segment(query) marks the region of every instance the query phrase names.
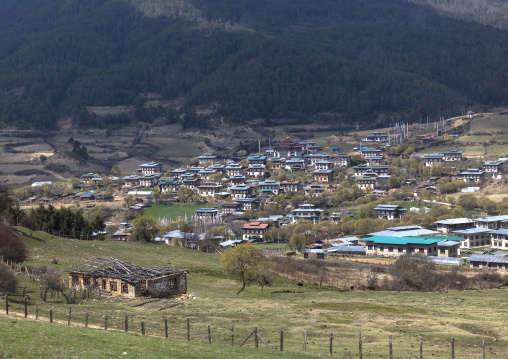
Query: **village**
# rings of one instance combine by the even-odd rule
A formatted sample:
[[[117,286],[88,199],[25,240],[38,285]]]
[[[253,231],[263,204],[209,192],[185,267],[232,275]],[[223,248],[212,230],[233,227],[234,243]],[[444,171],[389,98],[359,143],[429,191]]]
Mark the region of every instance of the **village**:
[[[140,164],[136,173],[116,176],[87,173],[72,181],[77,191],[38,197],[25,190],[26,202],[32,206],[52,204],[76,205],[85,213],[97,207],[122,206],[118,224],[107,220],[100,229],[80,239],[107,239],[115,241],[134,241],[132,220],[157,203],[165,207],[203,204],[179,219],[158,219],[157,228],[144,240],[211,252],[219,252],[245,242],[264,244],[280,253],[295,254],[320,258],[327,256],[398,257],[407,254],[423,254],[437,264],[508,269],[508,259],[508,216],[504,202],[497,204],[487,199],[477,200],[474,193],[489,183],[504,183],[505,164],[508,159],[489,160],[467,159],[460,150],[452,148],[434,153],[414,154],[415,146],[425,146],[442,133],[414,139],[405,124],[395,133],[373,132],[359,139],[359,146],[347,154],[334,147],[331,153],[323,153],[322,147],[310,140],[296,141],[289,136],[251,155],[239,150],[235,158],[222,158],[212,153],[203,153],[185,167],[169,168],[155,161]],[[30,186],[42,193],[51,193],[52,183],[38,182]],[[459,197],[446,196],[458,191]]]

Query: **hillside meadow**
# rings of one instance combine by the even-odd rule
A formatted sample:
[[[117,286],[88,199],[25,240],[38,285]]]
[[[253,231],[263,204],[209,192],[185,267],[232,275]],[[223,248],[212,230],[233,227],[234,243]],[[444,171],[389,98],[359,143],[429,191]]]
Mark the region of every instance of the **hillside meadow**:
[[[220,265],[220,255],[203,253],[165,245],[74,240],[55,237],[39,232],[32,232],[31,237],[21,236],[30,248],[30,259],[22,265],[53,267],[62,272],[74,265],[94,256],[109,256],[139,265],[164,266],[168,261],[172,267],[189,269],[188,291],[197,297],[192,300],[182,300],[179,305],[169,308],[171,301],[145,299],[99,298],[92,296],[73,305],[67,305],[57,295],[44,304],[39,298],[39,287],[37,283],[20,274],[20,285],[26,284],[27,290],[32,291],[28,307],[29,316],[33,316],[38,305],[40,321],[48,324],[36,323],[20,318],[15,319],[18,333],[34,330],[62,335],[61,345],[62,357],[81,357],[73,352],[82,342],[64,338],[74,336],[49,326],[49,311],[53,310],[54,320],[66,324],[69,308],[72,308],[72,325],[84,326],[85,313],[89,313],[89,325],[96,328],[80,329],[77,335],[87,338],[100,337],[101,342],[111,346],[102,357],[111,357],[111,350],[124,346],[128,337],[131,343],[146,340],[146,347],[155,350],[164,344],[154,342],[148,338],[140,338],[140,321],[145,323],[147,336],[164,336],[164,319],[168,320],[169,338],[185,340],[187,318],[190,322],[191,343],[208,341],[208,324],[211,329],[212,345],[218,349],[204,349],[175,340],[175,358],[206,356],[208,350],[214,355],[231,356],[220,345],[231,346],[231,329],[234,324],[236,347],[257,327],[260,335],[266,343],[274,349],[278,349],[280,332],[284,330],[284,349],[293,353],[302,352],[304,331],[307,330],[307,354],[323,356],[328,354],[330,331],[334,336],[334,355],[343,358],[358,357],[358,332],[362,334],[364,358],[388,357],[388,336],[392,334],[395,357],[415,358],[419,353],[419,337],[423,338],[425,357],[445,358],[450,356],[450,339],[454,336],[456,356],[462,358],[481,358],[481,342],[485,339],[488,358],[508,358],[508,336],[505,332],[508,288],[493,290],[427,293],[409,292],[342,291],[315,285],[296,286],[296,282],[279,278],[272,288],[265,288],[263,295],[258,285],[249,287],[237,297],[238,283],[224,277]],[[12,344],[18,334],[5,335],[1,338],[9,338],[3,352],[17,358],[24,345],[22,340],[16,345]],[[24,311],[22,302],[13,297],[10,303],[11,316]],[[129,331],[138,334],[112,333],[116,330],[123,330],[126,315],[129,319]],[[108,332],[104,335],[98,328],[104,328],[104,315],[108,315]],[[259,355],[269,355],[268,351],[260,341]],[[244,345],[253,349],[254,343],[252,338]],[[3,302],[1,324],[6,322]],[[42,354],[47,348],[32,346]],[[51,264],[52,257],[58,260],[58,264]]]

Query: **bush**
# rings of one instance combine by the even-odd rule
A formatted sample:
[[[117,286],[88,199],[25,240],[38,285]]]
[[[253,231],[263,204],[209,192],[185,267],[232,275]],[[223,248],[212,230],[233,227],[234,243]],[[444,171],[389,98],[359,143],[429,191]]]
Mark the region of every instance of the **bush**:
[[[426,256],[422,254],[406,255],[399,257],[393,266],[392,270],[392,274],[395,280],[396,279],[400,289],[407,289],[421,291],[429,291],[433,290],[438,280],[436,273],[436,265]]]
[[[9,260],[18,262],[22,262],[27,258],[28,252],[27,248],[21,240],[13,231],[7,224],[2,222],[0,225],[0,254],[4,260]]]
[[[17,281],[15,276],[12,270],[10,270],[7,266],[1,265],[0,266],[0,291],[5,292],[14,292],[16,289],[17,285]]]

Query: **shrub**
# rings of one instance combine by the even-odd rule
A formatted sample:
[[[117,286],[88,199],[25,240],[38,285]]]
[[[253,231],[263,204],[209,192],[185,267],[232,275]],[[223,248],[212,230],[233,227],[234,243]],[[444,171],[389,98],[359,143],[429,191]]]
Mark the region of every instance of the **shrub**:
[[[10,270],[7,266],[1,265],[0,266],[0,291],[5,292],[12,292],[16,290],[17,285],[17,281],[15,276],[12,270]]]
[[[0,225],[0,254],[4,260],[8,260],[20,262],[24,261],[27,257],[28,251],[26,246],[7,224],[2,222]]]
[[[393,266],[392,270],[392,274],[395,279],[397,279],[400,289],[410,289],[420,291],[429,291],[433,289],[437,281],[436,270],[436,265],[426,256],[422,254],[406,255],[399,257]]]

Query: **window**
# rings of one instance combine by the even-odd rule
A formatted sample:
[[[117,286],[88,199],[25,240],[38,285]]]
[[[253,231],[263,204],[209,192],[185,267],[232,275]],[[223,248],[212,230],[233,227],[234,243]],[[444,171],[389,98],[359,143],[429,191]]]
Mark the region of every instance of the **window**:
[[[104,278],[102,281],[102,289],[105,290],[107,289],[107,282]]]
[[[420,248],[419,251],[419,253],[424,253],[424,249],[422,248]]]
[[[110,291],[115,291],[119,290],[117,288],[117,282],[110,282]]]
[[[173,279],[169,279],[168,284],[169,288],[173,289],[176,288],[176,278],[171,278]]]
[[[403,248],[399,247],[398,250],[399,253],[402,253],[403,252]]]
[[[129,284],[122,284],[122,294],[129,294],[128,285]]]
[[[374,247],[369,245],[368,248],[370,250],[374,249],[372,248]]]
[[[393,252],[393,247],[389,247],[388,250],[389,252]]]
[[[72,285],[74,286],[79,284],[79,278],[76,276],[72,276]]]
[[[84,277],[83,280],[83,285],[88,286],[89,286],[91,281],[90,277]]]

